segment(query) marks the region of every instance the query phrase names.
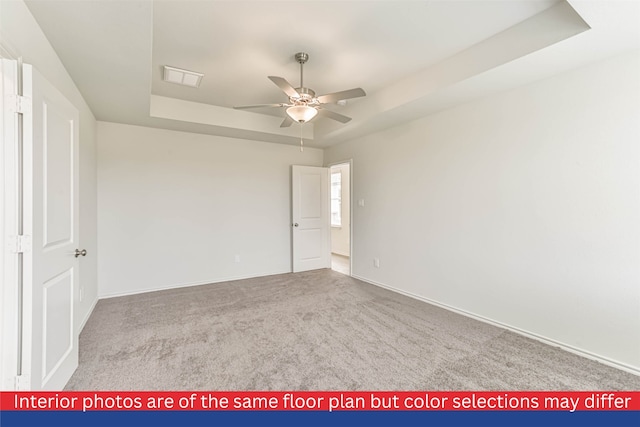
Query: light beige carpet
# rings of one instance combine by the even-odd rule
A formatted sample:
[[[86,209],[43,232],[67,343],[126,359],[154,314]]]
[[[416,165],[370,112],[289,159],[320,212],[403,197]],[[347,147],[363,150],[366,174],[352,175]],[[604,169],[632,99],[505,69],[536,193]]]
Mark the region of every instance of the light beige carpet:
[[[99,301],[80,337],[80,363],[66,390],[450,390],[640,390],[640,377],[615,369],[507,331],[359,281],[331,270],[319,270],[142,294]]]

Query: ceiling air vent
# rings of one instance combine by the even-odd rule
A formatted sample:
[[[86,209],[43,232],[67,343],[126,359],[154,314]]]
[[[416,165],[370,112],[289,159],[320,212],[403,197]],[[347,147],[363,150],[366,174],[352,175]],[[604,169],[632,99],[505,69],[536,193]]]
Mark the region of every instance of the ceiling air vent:
[[[163,71],[163,80],[167,82],[183,85],[196,88],[199,86],[204,74],[191,71],[168,66],[165,65]]]

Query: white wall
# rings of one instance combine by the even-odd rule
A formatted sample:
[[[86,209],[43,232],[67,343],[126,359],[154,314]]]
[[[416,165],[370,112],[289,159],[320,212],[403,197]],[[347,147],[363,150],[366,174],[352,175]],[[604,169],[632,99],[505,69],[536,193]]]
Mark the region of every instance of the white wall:
[[[0,42],[10,55],[16,59],[21,56],[24,62],[35,66],[42,75],[68,98],[79,111],[80,117],[80,133],[79,137],[80,151],[80,230],[79,243],[81,248],[87,249],[88,255],[81,260],[79,270],[80,277],[79,281],[84,293],[83,301],[78,304],[76,316],[76,326],[80,327],[88,317],[97,299],[97,194],[95,132],[96,121],[91,111],[60,60],[23,1],[0,1]]]
[[[350,256],[350,183],[349,164],[342,164],[331,167],[331,172],[341,172],[341,210],[342,208],[341,217],[342,227],[331,227],[331,251],[333,253],[345,256]]]
[[[303,154],[298,147],[102,122],[98,122],[98,165],[99,287],[101,296],[128,294],[178,286],[281,273],[291,271],[290,232],[290,166],[294,164],[320,166],[323,162],[322,150],[306,148]],[[237,254],[241,262],[234,262]]]
[[[634,52],[443,112],[334,147],[325,152],[325,164],[353,157],[353,200],[365,199],[365,207],[353,207],[353,275],[510,326],[640,371],[640,53]],[[373,257],[380,257],[380,268],[373,268]]]

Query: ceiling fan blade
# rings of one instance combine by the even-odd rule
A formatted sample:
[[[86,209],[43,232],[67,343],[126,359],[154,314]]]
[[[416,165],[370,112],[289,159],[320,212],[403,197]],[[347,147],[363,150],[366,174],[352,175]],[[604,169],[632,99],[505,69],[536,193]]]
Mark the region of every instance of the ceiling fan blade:
[[[274,83],[290,97],[298,97],[300,96],[290,83],[287,82],[284,78],[275,76],[268,76],[269,79]]]
[[[237,109],[250,109],[254,108],[273,107],[282,107],[288,104],[278,103],[280,104],[262,104],[243,106],[235,106],[232,108]]]
[[[328,94],[322,95],[317,98],[320,103],[335,103],[340,100],[342,100],[360,97],[367,96],[364,90],[360,88],[355,88],[353,89],[347,90]]]
[[[351,119],[352,118],[346,116],[327,109],[319,108],[317,108],[318,114],[320,116],[321,116],[335,120],[336,120],[342,123],[346,123],[350,121]]]
[[[294,122],[292,118],[287,115],[286,115],[283,121],[280,126],[282,128],[286,127],[290,127]]]

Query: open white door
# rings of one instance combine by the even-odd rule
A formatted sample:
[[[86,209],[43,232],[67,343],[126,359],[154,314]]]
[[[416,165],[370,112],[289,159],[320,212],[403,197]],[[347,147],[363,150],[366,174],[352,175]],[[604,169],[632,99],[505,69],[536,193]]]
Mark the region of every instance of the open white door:
[[[292,168],[292,218],[293,236],[292,240],[293,266],[293,272],[297,272],[331,267],[330,240],[329,175],[329,168],[302,166],[294,166]]]
[[[63,388],[77,367],[78,363],[78,332],[74,327],[74,307],[78,292],[78,259],[76,253],[79,229],[78,172],[79,124],[78,111],[57,89],[50,84],[31,66],[24,64],[23,69],[23,93],[26,99],[31,99],[32,107],[23,114],[24,130],[24,236],[31,236],[30,249],[24,250],[23,347],[22,362],[23,387],[27,385],[32,390],[57,390]]]

